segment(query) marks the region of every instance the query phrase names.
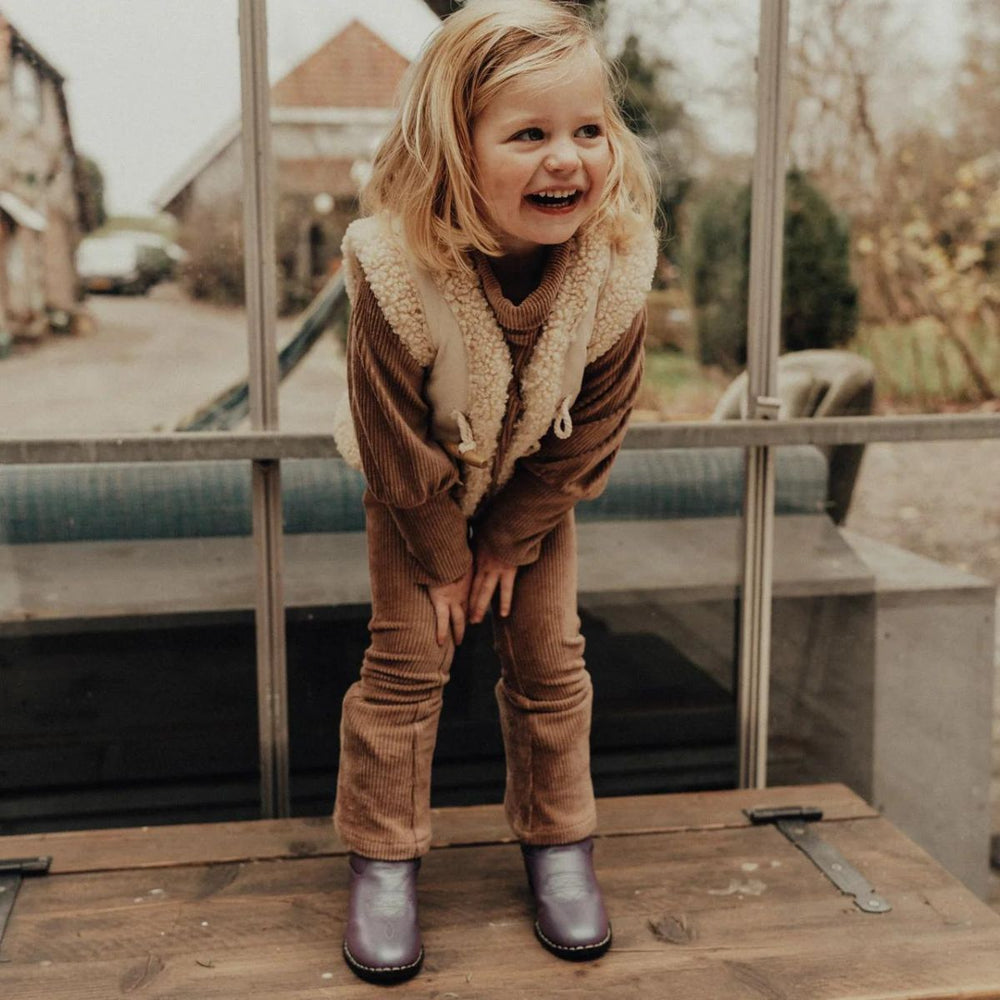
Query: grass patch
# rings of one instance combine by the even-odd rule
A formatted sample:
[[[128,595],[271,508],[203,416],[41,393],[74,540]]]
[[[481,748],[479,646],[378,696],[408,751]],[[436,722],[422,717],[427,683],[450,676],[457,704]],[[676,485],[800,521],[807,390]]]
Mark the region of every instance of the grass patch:
[[[648,348],[643,381],[636,406],[636,419],[658,420],[673,419],[701,419],[709,416],[730,379],[716,369],[704,367],[694,359],[675,350]]]
[[[945,337],[936,321],[926,318],[907,324],[885,325],[862,325],[848,348],[871,360],[876,369],[877,393],[883,403],[930,410],[949,404],[967,404],[980,401],[981,396],[957,347]],[[1000,338],[982,325],[969,331],[969,340],[974,354],[989,378],[995,391],[1000,391]]]
[[[879,409],[931,412],[973,406],[982,400],[957,347],[943,335],[934,319],[923,319],[906,324],[862,325],[853,340],[845,348],[871,360],[876,370],[876,391]],[[636,405],[636,420],[687,420],[708,418],[732,377],[713,367],[707,368],[684,352],[647,343],[645,374]],[[979,363],[990,378],[994,390],[1000,393],[1000,337],[982,325],[969,331],[968,338]]]

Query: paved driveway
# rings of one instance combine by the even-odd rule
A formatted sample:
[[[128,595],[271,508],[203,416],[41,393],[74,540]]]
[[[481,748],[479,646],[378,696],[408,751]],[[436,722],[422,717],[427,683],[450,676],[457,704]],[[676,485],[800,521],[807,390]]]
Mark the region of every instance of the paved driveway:
[[[94,331],[75,337],[49,337],[36,346],[20,347],[14,356],[0,362],[0,432],[6,437],[46,437],[170,431],[180,420],[247,373],[248,364],[244,312],[189,302],[174,285],[155,287],[148,296],[91,296],[86,304],[95,321]],[[281,387],[280,412],[282,430],[329,431],[336,402],[344,386],[339,350],[331,336],[325,336]],[[292,332],[293,320],[279,323],[279,341]]]

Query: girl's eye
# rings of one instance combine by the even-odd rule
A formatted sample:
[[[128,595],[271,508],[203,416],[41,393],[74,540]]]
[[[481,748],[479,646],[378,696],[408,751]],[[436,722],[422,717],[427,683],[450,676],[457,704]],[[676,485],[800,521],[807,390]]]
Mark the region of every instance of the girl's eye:
[[[514,134],[513,139],[523,141],[541,141],[544,137],[543,131],[539,128],[535,127],[531,127]]]
[[[603,133],[602,127],[598,124],[590,124],[583,126],[578,130],[578,134],[583,138],[592,139],[599,138]]]

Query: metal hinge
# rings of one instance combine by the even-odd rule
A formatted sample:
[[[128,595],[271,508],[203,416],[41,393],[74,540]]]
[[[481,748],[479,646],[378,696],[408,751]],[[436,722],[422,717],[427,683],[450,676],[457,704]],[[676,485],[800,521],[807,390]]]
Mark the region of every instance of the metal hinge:
[[[1,946],[8,921],[14,905],[17,894],[24,876],[29,875],[42,875],[48,873],[52,858],[48,856],[30,858],[0,859],[0,944]]]
[[[743,811],[754,825],[774,824],[781,833],[807,856],[840,891],[853,897],[855,905],[866,913],[885,913],[892,909],[891,905],[854,866],[850,864],[836,848],[825,841],[809,826],[809,822],[822,819],[822,811],[813,807],[792,806],[788,807],[757,808]]]

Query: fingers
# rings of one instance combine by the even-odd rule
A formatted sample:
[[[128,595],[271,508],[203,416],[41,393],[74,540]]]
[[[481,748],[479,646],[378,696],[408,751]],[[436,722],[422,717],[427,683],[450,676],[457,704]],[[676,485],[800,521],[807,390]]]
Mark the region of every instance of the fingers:
[[[501,617],[507,617],[511,609],[513,590],[516,571],[509,571],[501,574],[500,579],[500,613]]]
[[[466,620],[465,619],[465,610],[461,604],[456,604],[451,606],[451,617],[453,636],[454,642],[456,646],[460,645],[464,637]]]
[[[449,620],[449,606],[445,601],[433,601],[436,624],[436,641],[439,646],[443,646],[447,635]]]
[[[477,573],[473,581],[469,602],[470,611],[469,622],[474,625],[481,622],[499,584],[499,613],[502,618],[510,615],[516,572],[516,566],[499,571],[485,570]]]
[[[481,575],[477,572],[474,576],[470,587],[468,600],[469,618],[469,623],[477,623],[477,610],[479,599],[479,592],[481,588]]]
[[[470,599],[470,622],[474,624],[481,622],[490,603],[498,581],[497,574],[483,572],[477,573],[473,583]]]
[[[443,647],[450,629],[456,646],[461,643],[465,633],[468,595],[460,593],[461,587],[454,593],[449,593],[447,588],[443,589],[431,588],[430,596],[435,618],[435,637],[438,645]]]

